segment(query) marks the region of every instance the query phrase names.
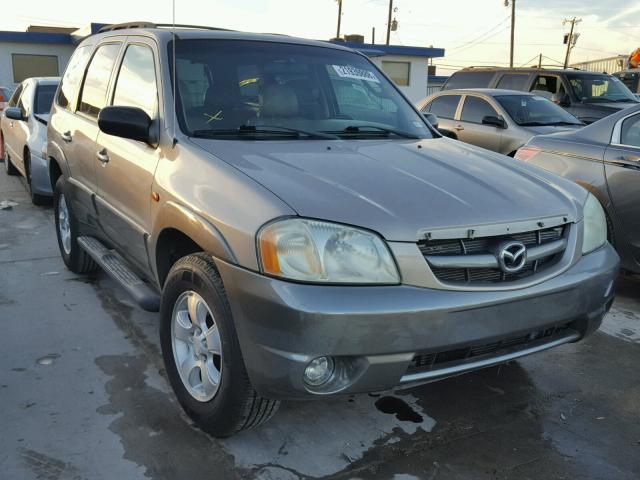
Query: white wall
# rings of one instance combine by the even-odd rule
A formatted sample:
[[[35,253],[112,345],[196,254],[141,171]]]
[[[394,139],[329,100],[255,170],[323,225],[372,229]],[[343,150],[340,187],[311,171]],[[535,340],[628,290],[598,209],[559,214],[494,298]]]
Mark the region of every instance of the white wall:
[[[13,53],[24,54],[53,55],[58,56],[58,69],[61,76],[71,55],[75,49],[75,45],[55,44],[28,43],[8,42],[0,42],[0,85],[7,86],[14,85],[13,77],[12,56]]]
[[[419,57],[392,55],[384,55],[386,56],[372,57],[371,59],[378,67],[382,69],[382,61],[411,62],[409,82],[409,86],[399,86],[399,89],[408,97],[411,102],[415,103],[427,96],[426,92],[427,88],[427,57]]]

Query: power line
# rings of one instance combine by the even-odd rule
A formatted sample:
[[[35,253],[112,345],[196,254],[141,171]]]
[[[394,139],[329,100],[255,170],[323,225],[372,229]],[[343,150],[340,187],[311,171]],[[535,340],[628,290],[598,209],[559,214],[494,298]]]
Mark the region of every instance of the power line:
[[[480,35],[460,46],[453,49],[451,50],[453,51],[465,48],[468,45],[472,44],[476,42],[486,35],[490,33],[501,26],[507,21],[510,20],[510,16],[508,16],[488,30],[484,32]]]

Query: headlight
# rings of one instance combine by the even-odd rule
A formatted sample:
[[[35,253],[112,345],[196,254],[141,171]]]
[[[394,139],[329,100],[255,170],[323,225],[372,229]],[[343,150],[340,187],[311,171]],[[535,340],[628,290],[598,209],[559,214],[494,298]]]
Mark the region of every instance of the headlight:
[[[607,241],[607,224],[604,210],[596,197],[589,193],[583,209],[583,227],[584,231],[582,253],[586,254],[602,246]]]
[[[399,283],[399,274],[387,246],[379,236],[367,231],[342,225],[307,219],[293,218],[275,222],[262,228],[257,239],[261,268],[264,273],[288,279],[311,282],[328,283],[393,284]]]

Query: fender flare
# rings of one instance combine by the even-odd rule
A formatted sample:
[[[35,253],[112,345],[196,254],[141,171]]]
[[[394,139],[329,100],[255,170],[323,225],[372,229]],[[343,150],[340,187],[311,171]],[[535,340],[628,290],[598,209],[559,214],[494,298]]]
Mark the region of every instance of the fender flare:
[[[63,151],[57,143],[49,141],[47,144],[47,153],[50,159],[53,159],[57,164],[59,166],[62,173],[65,177],[70,178],[71,174],[66,157]]]
[[[237,264],[236,256],[221,232],[211,222],[184,206],[172,201],[166,201],[156,214],[157,221],[153,228],[153,232],[148,242],[149,258],[157,278],[157,241],[164,230],[169,229],[177,230],[190,238],[201,247],[207,253],[228,263]]]

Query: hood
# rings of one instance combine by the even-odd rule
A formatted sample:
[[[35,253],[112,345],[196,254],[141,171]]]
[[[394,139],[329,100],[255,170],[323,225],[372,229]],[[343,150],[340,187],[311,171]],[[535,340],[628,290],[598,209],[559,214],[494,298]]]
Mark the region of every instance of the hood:
[[[580,128],[584,127],[584,125],[574,125],[576,126],[568,125],[551,125],[549,126],[538,126],[522,127],[529,131],[533,134],[538,135],[551,134],[559,132],[574,131]]]
[[[628,101],[630,102],[617,102],[595,103],[585,103],[584,105],[595,110],[600,110],[605,111],[614,112],[635,106],[638,106],[638,102]]]
[[[389,240],[402,241],[417,241],[424,230],[538,219],[553,215],[567,215],[570,219],[577,218],[576,197],[581,195],[573,183],[504,156],[445,138],[419,140],[354,140],[334,141],[312,140],[282,141],[236,141],[193,139],[195,143],[215,156],[232,165],[270,190],[300,215],[369,228],[379,233]]]

